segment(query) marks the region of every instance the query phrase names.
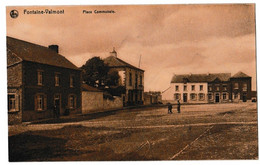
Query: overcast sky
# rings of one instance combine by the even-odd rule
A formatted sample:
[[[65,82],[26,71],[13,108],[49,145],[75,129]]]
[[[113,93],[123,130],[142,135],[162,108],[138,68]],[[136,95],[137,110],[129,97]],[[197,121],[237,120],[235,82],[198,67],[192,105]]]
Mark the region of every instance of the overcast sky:
[[[94,56],[107,57],[114,46],[118,53],[118,57],[133,65],[138,66],[141,54],[141,68],[145,70],[145,91],[154,90],[158,90],[162,91],[168,88],[173,74],[198,73],[213,73],[228,72],[234,74],[240,71],[252,76],[252,89],[256,90],[255,33],[255,22],[254,5],[147,5],[143,6],[94,6],[26,7],[7,7],[6,13],[7,17],[7,35],[13,37],[45,46],[52,44],[57,44],[60,48],[60,53],[80,68],[88,59]],[[24,9],[31,10],[40,10],[45,9],[64,9],[66,14],[60,15],[32,15],[24,14]],[[88,10],[114,10],[115,14],[82,14],[83,9]],[[16,19],[12,19],[9,14],[12,9],[19,10],[19,15]]]

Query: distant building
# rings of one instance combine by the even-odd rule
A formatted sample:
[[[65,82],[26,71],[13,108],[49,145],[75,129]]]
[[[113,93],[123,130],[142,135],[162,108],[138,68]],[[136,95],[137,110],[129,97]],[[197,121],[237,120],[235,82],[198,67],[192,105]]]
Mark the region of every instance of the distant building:
[[[144,105],[158,104],[162,103],[162,97],[161,92],[155,91],[151,91],[147,92],[144,92]]]
[[[248,100],[251,100],[251,77],[242,72],[238,72],[238,73],[234,75],[230,78],[231,92],[232,96],[231,96],[233,101],[236,102],[242,101],[245,102]]]
[[[231,95],[231,91],[230,93],[231,87],[230,89],[230,84],[229,80],[231,76],[231,73],[218,73],[216,74],[208,74],[208,78],[207,76],[208,82],[208,102],[211,103],[220,103],[229,102],[232,100]]]
[[[183,103],[208,103],[239,102],[243,101],[244,102],[251,100],[251,77],[250,77],[242,72],[238,72],[238,73],[231,77],[231,73],[222,73],[210,74],[212,73],[204,74],[190,74],[174,75],[171,81],[170,87],[166,90],[162,92],[164,100],[168,100],[172,102],[177,102],[178,100]]]
[[[24,121],[29,121],[53,117],[53,109],[56,104],[59,115],[63,115],[65,113],[81,113],[81,71],[73,64],[63,56],[58,53],[58,45],[50,45],[49,48],[35,44],[13,38],[7,36],[7,69],[8,91],[8,119],[9,123],[18,123]]]
[[[124,106],[134,105],[138,105],[143,104],[144,100],[144,70],[143,70],[132,65],[122,60],[117,57],[117,53],[114,49],[111,53],[110,51],[110,56],[104,59],[105,64],[106,64],[110,67],[110,71],[116,71],[118,72],[120,76],[120,80],[119,85],[124,86],[125,88],[125,94],[122,95]]]

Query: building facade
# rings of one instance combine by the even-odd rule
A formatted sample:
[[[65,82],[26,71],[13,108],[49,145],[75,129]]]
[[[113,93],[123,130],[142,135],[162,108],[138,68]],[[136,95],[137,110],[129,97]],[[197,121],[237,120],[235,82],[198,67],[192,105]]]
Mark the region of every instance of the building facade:
[[[175,104],[178,100],[183,103],[214,103],[237,102],[241,102],[241,101],[245,102],[251,99],[251,77],[250,77],[242,72],[238,72],[238,73],[231,77],[231,73],[218,73],[210,74],[212,73],[204,74],[192,74],[174,75],[171,81],[170,87],[162,93],[167,93],[170,97],[163,94],[164,99],[175,102]]]
[[[58,45],[51,45],[49,48],[34,44],[24,41],[9,37],[7,37],[7,69],[8,91],[8,120],[10,124],[15,123],[19,123],[23,121],[31,121],[39,119],[49,118],[53,117],[53,111],[55,105],[59,115],[63,115],[67,113],[81,113],[81,71],[74,65],[64,57],[58,54]]]
[[[238,72],[238,73],[231,77],[230,80],[231,95],[231,99],[235,102],[242,102],[240,101],[246,102],[246,101],[251,99],[251,77],[242,72]]]
[[[157,91],[151,91],[147,92],[144,92],[144,105],[160,104],[162,103],[162,97],[161,92]]]
[[[120,78],[119,85],[124,86],[125,88],[125,94],[122,95],[124,106],[137,105],[142,105],[144,101],[144,70],[143,70],[132,65],[122,60],[117,57],[117,53],[114,49],[111,53],[110,51],[110,56],[104,59],[105,64],[109,65],[110,71],[117,71],[119,74]]]

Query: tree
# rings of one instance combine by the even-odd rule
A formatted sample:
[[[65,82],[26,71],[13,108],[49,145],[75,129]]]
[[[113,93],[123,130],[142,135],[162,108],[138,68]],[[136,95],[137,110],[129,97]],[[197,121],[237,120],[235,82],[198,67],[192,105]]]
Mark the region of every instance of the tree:
[[[83,70],[82,78],[84,82],[85,83],[89,85],[94,87],[103,88],[106,86],[106,82],[108,77],[109,68],[100,57],[94,57],[90,59],[80,68]]]

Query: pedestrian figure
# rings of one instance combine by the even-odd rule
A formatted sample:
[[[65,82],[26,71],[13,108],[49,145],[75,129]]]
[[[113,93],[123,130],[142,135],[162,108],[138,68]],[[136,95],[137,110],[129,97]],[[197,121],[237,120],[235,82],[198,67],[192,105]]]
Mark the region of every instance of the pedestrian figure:
[[[180,109],[181,105],[179,101],[178,99],[177,108],[178,113],[180,113]]]
[[[168,113],[172,113],[172,107],[171,103],[168,103]]]

